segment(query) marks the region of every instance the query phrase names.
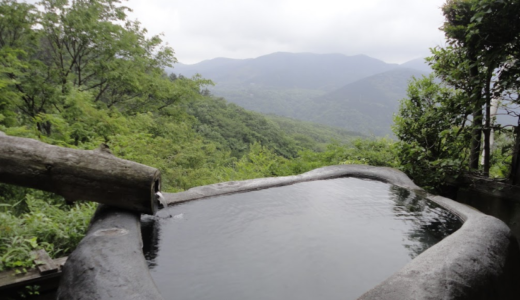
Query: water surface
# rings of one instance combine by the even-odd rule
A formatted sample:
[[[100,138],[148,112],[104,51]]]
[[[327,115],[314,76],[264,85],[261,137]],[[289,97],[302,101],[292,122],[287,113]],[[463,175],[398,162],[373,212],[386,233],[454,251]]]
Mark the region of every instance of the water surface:
[[[198,200],[170,207],[161,211],[156,219],[144,221],[145,252],[152,276],[165,299],[193,300],[274,299],[355,299],[394,273],[419,254],[459,228],[462,224],[455,216],[432,202],[404,189],[385,183],[354,178],[335,179],[305,182],[292,185]]]

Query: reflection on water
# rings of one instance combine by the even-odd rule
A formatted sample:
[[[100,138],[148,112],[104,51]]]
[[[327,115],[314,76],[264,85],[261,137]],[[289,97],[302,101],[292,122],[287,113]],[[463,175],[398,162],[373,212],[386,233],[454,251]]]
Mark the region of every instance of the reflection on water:
[[[156,218],[148,215],[143,215],[141,219],[141,232],[143,239],[143,252],[149,268],[155,267],[155,261],[159,248],[159,228],[158,223],[155,222]]]
[[[460,227],[461,223],[452,214],[409,191],[381,182],[351,178],[314,181],[190,202],[165,209],[159,212],[154,224],[145,226],[144,239],[149,239],[145,250],[153,278],[165,299],[355,299],[402,267],[414,257]]]
[[[405,222],[409,222],[410,228],[406,233],[406,240],[403,240],[403,246],[409,250],[409,254],[412,259],[436,243],[460,228],[462,224],[456,216],[435,203],[431,201],[427,201],[422,197],[415,194],[405,189],[395,186],[390,187],[391,194],[390,198],[395,201],[395,207],[393,208],[395,215]]]

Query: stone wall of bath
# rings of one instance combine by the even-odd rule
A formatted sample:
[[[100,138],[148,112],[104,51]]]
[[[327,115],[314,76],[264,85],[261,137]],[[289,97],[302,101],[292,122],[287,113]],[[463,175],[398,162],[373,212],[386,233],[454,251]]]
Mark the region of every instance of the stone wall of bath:
[[[417,193],[424,194],[431,200],[451,211],[464,221],[463,226],[456,232],[421,254],[389,278],[360,297],[361,300],[377,300],[466,299],[470,300],[489,299],[518,299],[520,276],[520,252],[518,245],[509,228],[501,221],[493,217],[485,215],[473,208],[439,196],[428,195],[418,187],[404,174],[398,170],[360,165],[341,165],[321,168],[296,176],[257,179],[235,182],[228,182],[194,188],[184,192],[165,195],[163,204],[167,205],[209,197],[291,184],[304,181],[317,180],[345,177],[358,177],[379,180],[412,190]],[[151,278],[143,255],[138,214],[101,206],[93,218],[88,233],[66,263],[57,299],[162,299]]]

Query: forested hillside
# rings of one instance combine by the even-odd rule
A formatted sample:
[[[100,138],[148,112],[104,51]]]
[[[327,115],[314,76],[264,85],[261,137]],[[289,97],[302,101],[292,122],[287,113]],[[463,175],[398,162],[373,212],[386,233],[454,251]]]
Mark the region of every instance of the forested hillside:
[[[325,93],[314,90],[293,89],[275,90],[268,90],[256,87],[216,92],[224,95],[225,98],[245,108],[265,113],[270,113],[332,126],[367,135],[383,136],[392,134],[391,128],[393,115],[398,110],[399,100],[405,97],[408,84],[413,77],[419,78],[426,74],[414,69],[399,68],[361,79],[343,86],[330,92]]]
[[[392,133],[391,128],[393,121],[393,113],[396,112],[399,106],[399,100],[406,96],[406,89],[408,84],[412,78],[420,78],[424,73],[411,69],[396,69],[368,77],[346,85],[334,91],[312,100],[305,112],[302,113],[302,117],[311,121],[361,132],[378,136],[384,136]]]
[[[214,81],[216,85],[210,88],[211,92],[243,107],[254,111],[288,117],[338,127],[368,135],[384,136],[390,135],[393,113],[397,112],[399,100],[406,96],[406,88],[410,78],[432,72],[423,60],[414,60],[402,65],[390,64],[363,55],[351,56],[336,54],[286,53],[274,53],[253,59],[239,60],[220,58],[202,62],[194,65],[185,65],[179,64],[168,70],[181,75],[193,75],[198,73]]]
[[[320,166],[343,163],[368,163],[389,165],[393,162],[388,140],[366,141],[355,139],[357,135],[346,131],[262,116],[207,94],[206,88],[211,82],[196,76],[190,78],[167,75],[163,70],[176,62],[172,48],[163,44],[159,36],[148,37],[138,22],[129,21],[126,16],[127,9],[113,0],[79,1],[72,2],[43,0],[38,7],[12,0],[1,0],[0,8],[0,130],[9,135],[37,139],[50,144],[79,149],[95,149],[101,144],[106,144],[114,155],[158,168],[162,174],[163,191],[173,192],[216,182],[301,173]],[[0,270],[17,268],[21,271],[33,265],[29,251],[43,248],[54,258],[71,252],[82,237],[95,208],[91,203],[66,204],[62,198],[52,194],[0,183]]]
[[[342,144],[348,144],[354,140],[361,138],[368,138],[362,134],[337,127],[331,127],[317,123],[307,122],[295,119],[273,115],[266,115],[265,117],[277,124],[280,130],[294,139],[304,148],[311,149],[321,152],[332,142]]]
[[[276,154],[286,158],[295,158],[298,151],[309,149],[323,151],[328,143],[335,142],[346,144],[357,138],[364,137],[361,134],[338,128],[272,115],[264,115],[246,110],[221,98],[209,96],[190,101],[182,105],[188,114],[196,118],[195,130],[206,139],[215,143],[220,151],[230,151],[231,155],[238,158],[247,153],[251,144],[258,143],[272,150]]]

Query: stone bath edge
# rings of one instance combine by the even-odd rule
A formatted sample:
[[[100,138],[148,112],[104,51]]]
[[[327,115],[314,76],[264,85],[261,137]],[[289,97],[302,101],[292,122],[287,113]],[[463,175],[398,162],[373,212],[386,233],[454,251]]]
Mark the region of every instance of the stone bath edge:
[[[520,250],[508,227],[500,220],[486,215],[471,207],[443,197],[428,194],[416,185],[403,173],[395,169],[362,165],[336,165],[317,169],[295,176],[264,178],[219,183],[190,189],[179,193],[164,193],[163,205],[172,205],[183,202],[229,194],[256,190],[308,181],[348,177],[366,178],[381,181],[402,187],[423,195],[457,215],[464,223],[460,229],[424,252],[384,281],[361,296],[358,300],[455,299],[517,299],[519,291]],[[138,214],[104,206],[100,207],[92,219],[90,230],[66,263],[58,294],[58,299],[162,299],[151,278],[143,256]],[[113,229],[123,229],[127,233],[117,237],[119,231]],[[103,237],[103,232],[117,236],[108,238]]]
[[[124,210],[100,204],[91,220],[88,232],[67,260],[64,266],[57,294],[57,300],[77,300],[81,299],[98,300],[110,299],[133,300],[163,300],[151,276],[142,251],[142,242],[139,213]]]
[[[162,204],[165,206],[188,201],[205,198],[229,194],[243,192],[293,184],[306,181],[330,179],[342,177],[354,177],[372,179],[389,183],[411,190],[422,190],[417,186],[403,173],[395,169],[384,167],[376,167],[364,165],[336,165],[316,169],[299,175],[279,177],[262,178],[239,181],[233,181],[225,182],[203,186],[195,187],[183,192],[175,193],[164,193],[164,200]]]

